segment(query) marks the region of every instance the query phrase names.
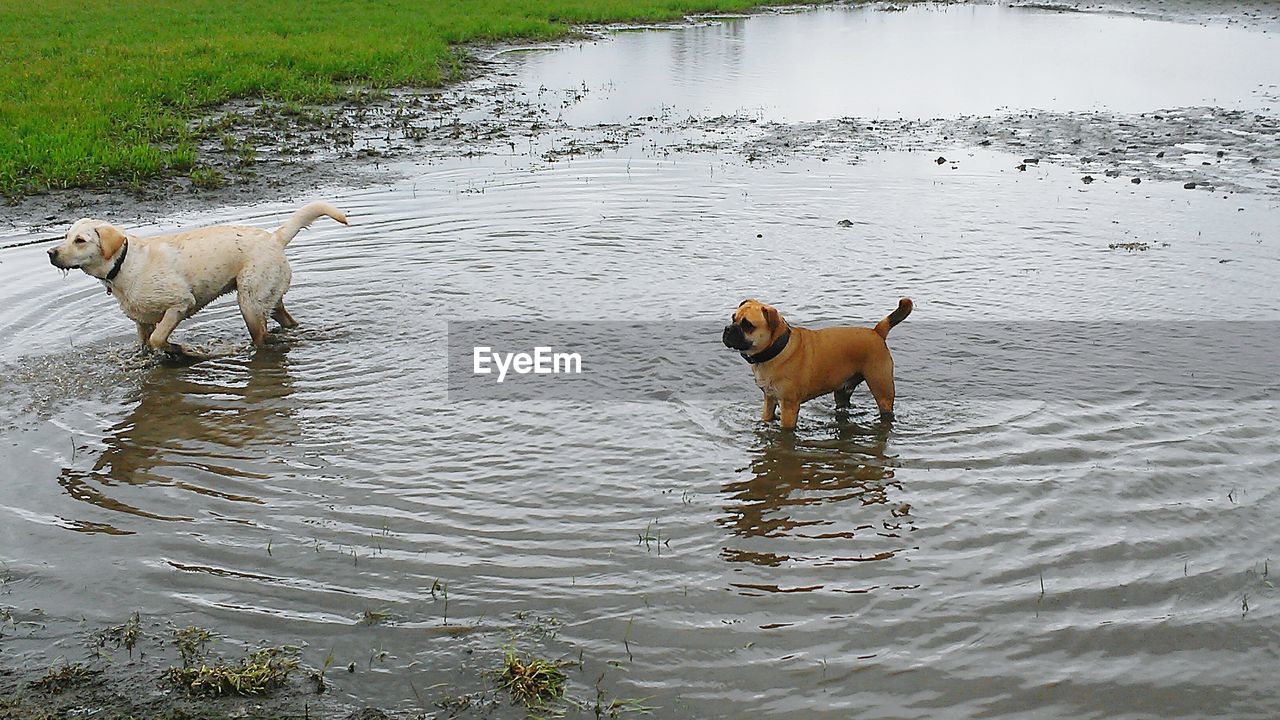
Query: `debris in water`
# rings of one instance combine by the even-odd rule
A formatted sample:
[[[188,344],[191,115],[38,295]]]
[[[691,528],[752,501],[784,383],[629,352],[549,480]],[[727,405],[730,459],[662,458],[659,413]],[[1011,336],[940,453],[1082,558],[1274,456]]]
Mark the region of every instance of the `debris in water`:
[[[1129,251],[1145,251],[1151,248],[1147,242],[1124,242],[1122,243],[1111,243],[1109,246],[1110,249],[1115,250],[1119,249]]]
[[[497,673],[499,687],[508,691],[514,701],[522,704],[527,708],[537,707],[563,696],[567,679],[557,663],[530,656],[522,657],[514,648],[508,647],[504,649],[503,667]]]

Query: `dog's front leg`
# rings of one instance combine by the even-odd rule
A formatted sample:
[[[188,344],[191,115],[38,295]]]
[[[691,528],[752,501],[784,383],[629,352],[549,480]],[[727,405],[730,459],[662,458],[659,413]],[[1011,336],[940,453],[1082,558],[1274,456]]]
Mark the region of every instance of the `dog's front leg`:
[[[781,408],[781,427],[785,430],[793,430],[797,426],[799,409],[801,402],[797,399],[783,398],[780,402]]]
[[[761,417],[761,422],[772,422],[775,418],[776,399],[765,392],[763,409]]]
[[[149,340],[155,328],[155,325],[136,322],[136,326],[140,345],[146,349],[149,345]]]
[[[170,335],[185,316],[184,310],[173,306],[167,310],[161,320],[150,334],[147,343],[153,350],[173,350],[169,340]]]

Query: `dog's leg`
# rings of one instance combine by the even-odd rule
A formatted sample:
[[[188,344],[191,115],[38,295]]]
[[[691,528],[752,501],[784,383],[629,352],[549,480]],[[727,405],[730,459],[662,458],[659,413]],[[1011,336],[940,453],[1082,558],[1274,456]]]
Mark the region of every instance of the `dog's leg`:
[[[894,416],[895,387],[894,383],[892,365],[885,367],[879,367],[866,373],[866,381],[880,411],[881,420],[892,421]]]
[[[276,305],[272,313],[272,317],[279,323],[282,328],[292,328],[297,327],[299,323],[291,315],[285,307],[282,298]]]
[[[851,395],[864,380],[863,374],[857,374],[841,385],[834,393],[835,404],[837,408],[847,408],[850,403]]]
[[[780,400],[781,412],[781,427],[785,430],[794,430],[797,424],[800,405],[800,400],[784,398]]]
[[[265,343],[267,332],[267,323],[265,311],[246,296],[245,292],[241,292],[238,297],[238,302],[243,319],[250,334],[255,347],[261,348]]]
[[[137,322],[136,325],[140,345],[146,349],[149,345],[149,339],[154,331],[155,329],[155,325]]]
[[[185,311],[177,307],[171,307],[165,313],[161,320],[150,334],[147,343],[152,349],[170,351],[174,348],[169,341],[170,335],[185,316]]]
[[[772,422],[775,418],[776,399],[765,393],[764,398],[764,404],[761,419],[762,422]]]

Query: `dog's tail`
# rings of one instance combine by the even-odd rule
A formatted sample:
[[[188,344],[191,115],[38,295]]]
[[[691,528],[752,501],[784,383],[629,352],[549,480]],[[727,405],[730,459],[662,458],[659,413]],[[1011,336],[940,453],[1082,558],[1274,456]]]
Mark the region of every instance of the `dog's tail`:
[[[322,202],[313,202],[296,211],[285,224],[275,230],[274,235],[282,247],[287,245],[297,234],[301,230],[321,216],[327,216],[343,224],[347,224],[347,219],[344,213],[328,203]]]
[[[913,308],[913,304],[910,299],[905,297],[900,300],[898,307],[891,313],[884,318],[876,325],[874,329],[882,338],[886,338],[890,330],[909,316]]]

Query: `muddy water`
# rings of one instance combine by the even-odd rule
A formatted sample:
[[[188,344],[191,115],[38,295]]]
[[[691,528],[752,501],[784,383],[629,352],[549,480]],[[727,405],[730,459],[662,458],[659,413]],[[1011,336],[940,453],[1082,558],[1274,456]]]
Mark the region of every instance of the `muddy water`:
[[[131,349],[132,329],[95,282],[49,268],[38,246],[3,253],[1,422],[0,538],[5,596],[20,629],[0,640],[20,663],[81,656],[78,623],[116,623],[135,610],[262,643],[305,642],[304,658],[317,667],[332,652],[336,697],[408,711],[483,687],[504,643],[572,660],[571,694],[642,700],[658,717],[1270,717],[1280,711],[1273,682],[1280,612],[1267,561],[1279,557],[1275,387],[1225,388],[1205,402],[1129,384],[1087,402],[1070,386],[1058,396],[998,397],[938,386],[946,359],[910,349],[913,324],[1042,321],[1280,320],[1275,281],[1280,264],[1280,197],[1272,193],[1190,192],[1177,183],[1104,178],[1086,186],[1064,161],[1015,170],[1022,156],[961,144],[920,151],[749,161],[738,153],[655,151],[664,138],[646,135],[610,151],[548,164],[535,152],[452,160],[415,168],[394,186],[329,193],[354,221],[349,229],[320,222],[291,245],[293,312],[303,324],[265,349],[191,365],[158,362]],[[746,295],[770,299],[795,323],[873,322],[910,294],[918,313],[897,329],[899,420],[891,429],[875,424],[867,395],[846,416],[825,399],[807,405],[794,438],[757,424],[757,395],[745,366],[707,361],[682,370],[707,392],[535,402],[460,401],[446,393],[447,321],[512,319],[634,322],[636,345],[667,357],[665,326],[720,321]],[[1124,24],[1131,19],[962,8],[881,13],[869,10],[771,16],[620,40],[512,61],[532,94],[561,57],[680,42],[713,93],[726,72],[714,50],[730,35],[749,53],[830,22],[871,24],[886,34],[997,22]],[[218,350],[243,342],[235,304],[223,301],[183,325],[178,338]],[[231,220],[273,227],[295,204],[277,203],[163,219],[140,232]],[[597,118],[694,96],[655,81],[634,106],[581,111]],[[1234,77],[1226,104],[1254,102],[1255,76]],[[1152,32],[1208,38],[1209,29],[1151,22]],[[1172,80],[1165,106],[1201,102]],[[759,83],[786,108],[785,83]],[[817,120],[862,110],[837,108],[804,115]],[[1275,41],[1236,29],[1238,44]],[[1105,82],[1080,109],[1108,101]]]

